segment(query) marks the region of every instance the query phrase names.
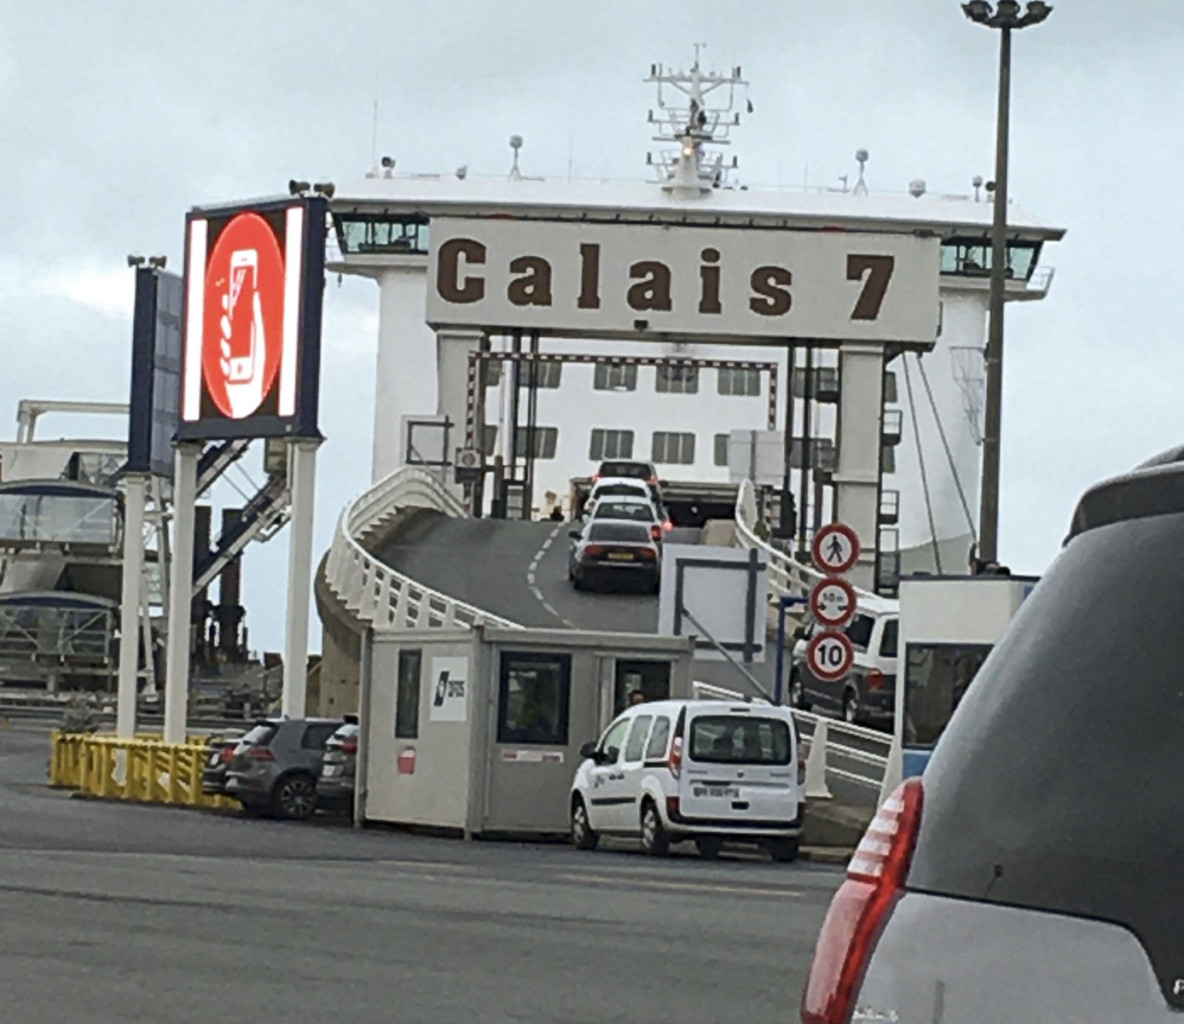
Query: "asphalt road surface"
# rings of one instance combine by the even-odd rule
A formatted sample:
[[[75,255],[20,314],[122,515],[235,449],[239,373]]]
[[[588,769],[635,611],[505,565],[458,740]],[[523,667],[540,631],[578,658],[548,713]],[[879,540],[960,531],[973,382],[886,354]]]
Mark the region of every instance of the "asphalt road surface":
[[[818,928],[840,876],[837,869],[806,864],[778,865],[740,855],[709,863],[687,856],[653,860],[624,850],[581,854],[564,846],[456,841],[375,830],[357,831],[334,822],[280,823],[212,813],[74,799],[44,788],[47,734],[15,727],[0,731],[0,1020],[34,1024],[78,1020],[103,1024],[231,1021],[320,1022],[653,1022],[794,1021]]]

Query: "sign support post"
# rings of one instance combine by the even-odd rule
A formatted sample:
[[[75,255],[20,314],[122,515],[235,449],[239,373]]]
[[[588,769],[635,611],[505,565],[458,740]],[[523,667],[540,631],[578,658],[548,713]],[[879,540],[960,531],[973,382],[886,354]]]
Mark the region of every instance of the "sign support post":
[[[116,735],[121,739],[133,737],[135,733],[141,609],[142,604],[144,552],[143,524],[147,485],[147,474],[129,472],[125,477],[125,503],[123,549]]]
[[[315,439],[299,438],[288,442],[292,508],[289,543],[288,594],[285,635],[281,714],[293,718],[305,717],[306,709],[308,644],[313,548],[316,453],[321,442]]]
[[[197,487],[197,465],[203,445],[199,442],[182,441],[176,444],[174,492],[174,523],[173,570],[171,574],[166,661],[164,732],[163,739],[166,744],[181,744],[185,742],[189,684],[191,615]]]

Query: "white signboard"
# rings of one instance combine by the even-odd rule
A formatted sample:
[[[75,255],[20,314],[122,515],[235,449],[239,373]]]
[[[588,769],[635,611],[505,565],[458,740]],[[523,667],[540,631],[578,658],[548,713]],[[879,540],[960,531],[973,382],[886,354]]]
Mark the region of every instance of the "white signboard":
[[[788,338],[912,343],[925,348],[936,339],[939,321],[939,239],[904,235],[833,232],[492,219],[432,218],[427,320],[432,327],[467,326],[495,329],[538,329],[555,336],[642,337],[685,336],[783,345]]]
[[[768,584],[766,563],[759,552],[711,546],[663,544],[658,633],[667,635],[696,636],[695,658],[705,660],[726,660],[716,643],[722,646],[736,661],[761,662],[765,660]]]
[[[465,657],[434,657],[432,661],[432,685],[429,717],[431,721],[448,722],[466,722],[469,684],[469,659]]]
[[[729,481],[734,484],[748,479],[761,486],[778,486],[784,481],[785,469],[784,433],[780,431],[764,431],[733,429],[729,435],[727,454],[728,473]]]

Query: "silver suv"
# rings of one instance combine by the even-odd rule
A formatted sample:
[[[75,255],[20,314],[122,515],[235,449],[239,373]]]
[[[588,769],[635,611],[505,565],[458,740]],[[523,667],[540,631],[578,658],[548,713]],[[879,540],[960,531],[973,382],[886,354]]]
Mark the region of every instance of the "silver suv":
[[[854,857],[824,923],[801,1007],[804,1024],[886,1021],[974,1024],[1069,1022],[1076,1024],[1180,1024],[1184,1019],[1184,613],[1184,448],[1088,490],[1078,504],[1064,549],[1029,597],[967,691],[922,778],[908,780],[881,809]]]

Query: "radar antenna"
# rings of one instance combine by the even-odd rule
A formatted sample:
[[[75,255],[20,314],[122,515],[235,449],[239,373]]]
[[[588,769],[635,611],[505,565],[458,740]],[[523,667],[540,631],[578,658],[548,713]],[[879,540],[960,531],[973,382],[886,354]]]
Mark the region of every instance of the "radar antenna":
[[[723,153],[704,148],[730,145],[731,129],[740,125],[740,114],[736,107],[738,98],[742,98],[749,114],[754,109],[747,95],[748,81],[744,79],[738,65],[728,74],[702,71],[699,54],[706,45],[696,43],[695,62],[689,71],[675,71],[653,63],[647,82],[657,85],[657,111],[649,110],[648,122],[655,126],[654,141],[676,145],[677,149],[660,151],[656,161],[651,153],[647,162],[656,167],[659,181],[665,190],[684,196],[701,196],[726,185],[729,172],[737,167],[736,159],[725,165]]]

